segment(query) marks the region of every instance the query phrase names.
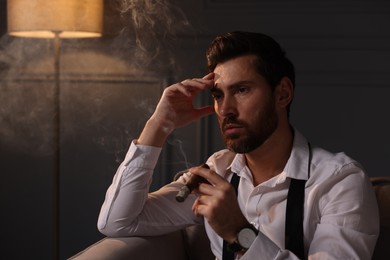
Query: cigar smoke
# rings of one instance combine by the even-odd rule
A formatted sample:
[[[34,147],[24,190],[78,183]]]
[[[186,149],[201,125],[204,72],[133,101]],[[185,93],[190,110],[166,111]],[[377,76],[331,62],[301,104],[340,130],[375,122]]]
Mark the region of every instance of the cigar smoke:
[[[179,7],[174,4],[172,0],[116,0],[116,1],[124,26],[119,34],[129,40],[127,43],[136,49],[134,56],[139,65],[148,66],[160,56],[169,57],[170,51],[174,49],[174,44],[177,39],[177,34],[188,32],[191,28],[190,24],[186,16]],[[175,63],[172,59],[170,62]],[[166,62],[163,66],[167,66]]]
[[[184,202],[185,200],[192,191],[199,186],[200,183],[207,183],[208,181],[202,177],[198,175],[194,174],[192,174],[186,184],[181,188],[176,196],[176,200],[179,202]],[[207,164],[203,164],[201,167],[208,169],[209,169],[209,166]]]
[[[107,9],[105,13],[105,37],[96,39],[80,40],[75,39],[62,41],[60,86],[61,142],[70,141],[77,143],[77,138],[90,139],[110,152],[122,152],[126,150],[131,139],[136,138],[145,122],[154,110],[168,69],[175,64],[171,54],[178,34],[189,29],[190,25],[182,11],[168,0],[106,0]],[[52,153],[53,119],[53,85],[54,79],[53,58],[53,41],[49,39],[16,38],[4,34],[0,39],[0,147],[37,154],[47,155]]]

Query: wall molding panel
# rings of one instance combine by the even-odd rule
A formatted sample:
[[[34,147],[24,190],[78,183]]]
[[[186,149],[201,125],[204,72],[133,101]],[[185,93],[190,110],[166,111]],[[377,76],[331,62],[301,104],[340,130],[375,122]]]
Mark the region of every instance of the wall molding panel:
[[[203,7],[206,12],[221,11],[225,14],[233,12],[233,13],[242,12],[247,14],[251,14],[255,13],[260,14],[270,14],[274,13],[283,14],[293,12],[303,14],[314,14],[312,13],[321,14],[328,13],[337,14],[341,13],[348,14],[366,13],[375,14],[379,14],[388,13],[390,10],[390,2],[382,0],[370,1],[337,0],[325,1],[313,1],[309,0],[303,1],[273,0],[245,0],[241,1],[231,0],[203,0]]]

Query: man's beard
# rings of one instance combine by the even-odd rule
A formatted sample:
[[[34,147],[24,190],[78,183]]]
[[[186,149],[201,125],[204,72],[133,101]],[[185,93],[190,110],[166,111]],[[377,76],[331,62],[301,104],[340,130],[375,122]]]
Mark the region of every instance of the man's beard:
[[[239,121],[234,117],[228,117],[224,119],[221,125],[221,129],[223,137],[224,142],[227,148],[233,152],[242,154],[250,152],[254,150],[260,146],[270,137],[277,127],[278,123],[278,119],[275,108],[274,104],[270,98],[270,102],[265,106],[265,110],[260,115],[257,119],[252,125],[248,125],[247,123]],[[238,134],[226,136],[223,131],[226,124],[236,124],[246,131],[242,134]]]

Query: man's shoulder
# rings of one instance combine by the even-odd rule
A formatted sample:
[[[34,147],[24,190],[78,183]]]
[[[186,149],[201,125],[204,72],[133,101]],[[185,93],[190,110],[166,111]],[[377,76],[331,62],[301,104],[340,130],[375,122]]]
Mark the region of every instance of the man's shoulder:
[[[362,168],[362,167],[358,161],[348,155],[344,152],[332,152],[328,150],[318,147],[313,147],[312,152],[312,164],[316,167],[325,166],[335,168],[341,168],[348,165],[352,164],[358,166],[356,167]]]
[[[353,179],[358,179],[361,181],[366,181],[366,174],[364,169],[362,165],[357,161],[353,158],[348,155],[344,152],[331,152],[325,149],[317,147],[314,147],[312,151],[311,172],[311,180],[316,182],[320,181],[320,182],[324,181],[327,182],[332,180],[330,179],[335,179],[340,180],[349,176],[354,175]]]

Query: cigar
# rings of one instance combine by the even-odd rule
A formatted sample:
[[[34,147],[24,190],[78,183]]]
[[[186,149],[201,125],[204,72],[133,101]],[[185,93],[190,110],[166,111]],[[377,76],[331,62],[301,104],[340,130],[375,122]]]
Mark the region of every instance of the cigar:
[[[179,191],[176,196],[176,200],[179,202],[183,202],[194,189],[198,187],[200,183],[208,183],[208,181],[204,178],[198,175],[194,174],[192,174],[189,179],[186,183]],[[207,164],[203,164],[201,167],[208,169],[210,169],[208,165]]]

